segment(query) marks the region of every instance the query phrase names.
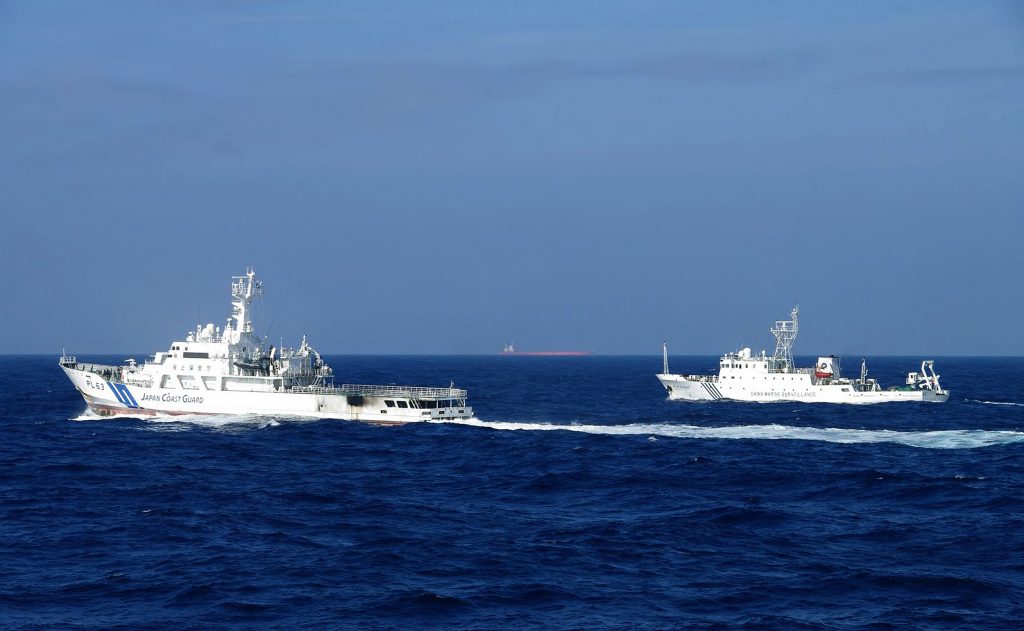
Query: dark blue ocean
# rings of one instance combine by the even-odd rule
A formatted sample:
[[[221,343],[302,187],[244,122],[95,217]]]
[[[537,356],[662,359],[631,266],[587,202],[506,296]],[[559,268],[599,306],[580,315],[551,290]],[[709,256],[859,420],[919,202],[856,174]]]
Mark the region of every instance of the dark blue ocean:
[[[888,404],[864,406],[668,402],[657,380],[661,357],[330,357],[340,382],[465,386],[480,422],[379,427],[344,421],[233,417],[89,420],[83,402],[50,357],[7,357],[0,366],[0,627],[34,629],[446,628],[973,629],[1022,628],[1024,611],[1024,359],[938,358],[936,366],[952,396],[947,404]],[[920,365],[912,358],[869,359],[871,374],[889,386]],[[672,358],[673,371],[711,371],[718,365],[712,356]],[[121,362],[122,356],[84,358]]]

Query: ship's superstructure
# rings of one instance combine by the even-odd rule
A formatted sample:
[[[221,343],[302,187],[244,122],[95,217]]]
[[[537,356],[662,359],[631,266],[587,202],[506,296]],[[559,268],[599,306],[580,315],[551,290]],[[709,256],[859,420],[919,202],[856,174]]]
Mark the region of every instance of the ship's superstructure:
[[[262,285],[250,268],[245,275],[232,278],[232,315],[222,329],[211,324],[199,325],[164,352],[158,352],[140,365],[133,358],[118,366],[78,362],[75,357],[61,355],[60,365],[92,410],[99,414],[242,414],[299,415],[356,420],[388,424],[431,420],[472,418],[472,409],[466,405],[467,391],[455,388],[428,388],[385,385],[334,385],[332,370],[303,335],[299,348],[277,348],[255,334],[250,314],[253,299],[262,294]]]
[[[790,319],[777,321],[771,330],[776,340],[776,350],[770,357],[765,351],[754,355],[749,348],[723,355],[719,361],[718,375],[686,375],[669,373],[667,344],[663,346],[663,373],[657,376],[672,400],[703,401],[725,399],[743,401],[795,401],[841,403],[873,403],[903,401],[919,401],[942,402],[948,400],[949,392],[941,387],[932,360],[922,361],[920,371],[908,372],[904,385],[883,389],[875,379],[867,377],[866,362],[862,360],[860,375],[857,379],[843,377],[840,372],[840,358],[832,355],[818,357],[814,368],[797,368],[793,362],[792,348],[799,331],[799,308],[793,308]]]

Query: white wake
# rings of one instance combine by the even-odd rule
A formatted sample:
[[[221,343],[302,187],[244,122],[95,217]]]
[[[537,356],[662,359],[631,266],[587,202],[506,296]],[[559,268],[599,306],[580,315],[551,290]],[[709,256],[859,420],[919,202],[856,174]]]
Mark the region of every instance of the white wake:
[[[255,428],[259,429],[278,426],[281,421],[300,421],[317,420],[310,417],[272,417],[248,414],[177,414],[135,415],[129,414],[99,415],[87,409],[80,415],[71,419],[73,421],[95,421],[123,419],[141,420],[147,422],[147,427],[159,431],[186,431],[190,425],[212,428]]]
[[[937,449],[967,449],[1024,442],[1024,431],[961,430],[907,431],[801,427],[774,424],[709,427],[669,424],[592,425],[502,422],[470,419],[450,421],[432,421],[467,425],[502,430],[537,431],[570,431],[594,434],[662,436],[680,438],[717,439],[806,440],[848,444],[891,443],[920,448]]]
[[[465,420],[447,420],[427,421],[433,424],[455,424],[499,430],[534,431],[569,431],[593,434],[706,439],[804,440],[848,444],[891,443],[919,448],[936,449],[968,449],[1024,442],[1024,432],[1008,430],[985,430],[975,429],[953,430],[909,431],[803,427],[775,424],[708,427],[689,425],[657,423],[643,423],[616,425],[566,424],[487,421],[474,418]],[[147,426],[158,431],[185,431],[190,426],[230,429],[260,429],[279,426],[283,422],[308,422],[321,420],[315,417],[292,416],[282,417],[270,417],[258,415],[176,415],[134,416],[129,414],[101,416],[87,410],[71,421],[89,421],[113,419],[137,419],[147,421]]]
[[[1024,403],[1015,402],[995,401],[976,400],[972,399],[968,399],[968,401],[984,404],[991,405],[1011,406],[1015,406],[1024,407]]]

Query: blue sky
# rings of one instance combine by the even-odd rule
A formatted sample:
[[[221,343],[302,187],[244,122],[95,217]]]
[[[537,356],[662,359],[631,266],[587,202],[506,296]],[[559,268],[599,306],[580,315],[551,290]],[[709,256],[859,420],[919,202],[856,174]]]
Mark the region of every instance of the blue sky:
[[[12,2],[0,5],[0,228],[0,352],[133,352],[160,350],[200,319],[223,323],[229,277],[252,264],[267,283],[260,330],[295,341],[305,331],[322,351],[341,353],[491,353],[511,340],[524,349],[585,349],[605,353],[656,353],[666,337],[676,353],[705,353],[770,345],[769,324],[799,303],[804,314],[797,353],[942,354],[1022,354],[1022,133],[1024,126],[1024,9],[1014,2],[364,2],[193,2],[163,3]]]

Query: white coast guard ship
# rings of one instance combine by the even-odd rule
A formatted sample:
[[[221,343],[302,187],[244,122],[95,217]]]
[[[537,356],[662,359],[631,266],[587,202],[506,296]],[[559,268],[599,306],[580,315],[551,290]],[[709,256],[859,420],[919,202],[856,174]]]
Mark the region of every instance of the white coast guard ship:
[[[768,357],[765,352],[755,355],[747,348],[721,356],[718,375],[693,375],[671,374],[668,365],[667,344],[663,346],[663,373],[657,377],[668,392],[669,399],[695,401],[726,399],[757,402],[792,401],[864,404],[903,401],[945,402],[950,392],[941,388],[932,360],[922,361],[920,372],[908,372],[904,385],[883,389],[876,380],[867,377],[866,363],[862,361],[860,376],[856,379],[841,377],[840,360],[835,356],[819,356],[814,368],[795,368],[791,349],[799,328],[799,309],[793,308],[790,320],[777,321],[771,331],[777,340],[775,354]]]
[[[262,294],[262,285],[250,268],[245,275],[232,278],[232,315],[222,330],[211,323],[189,332],[182,341],[173,342],[167,352],[158,352],[141,365],[130,359],[120,366],[78,362],[75,357],[61,355],[60,366],[94,412],[101,415],[222,414],[294,415],[355,420],[383,424],[394,424],[420,421],[471,418],[473,409],[466,405],[467,391],[453,387],[435,388],[377,385],[333,385],[333,371],[303,337],[299,349],[268,347],[265,340],[255,335],[249,311],[254,297]]]

